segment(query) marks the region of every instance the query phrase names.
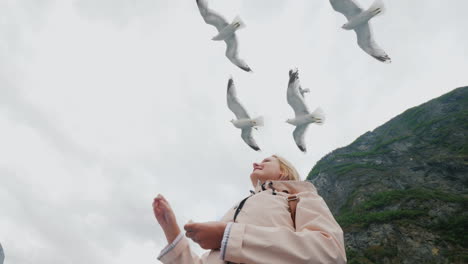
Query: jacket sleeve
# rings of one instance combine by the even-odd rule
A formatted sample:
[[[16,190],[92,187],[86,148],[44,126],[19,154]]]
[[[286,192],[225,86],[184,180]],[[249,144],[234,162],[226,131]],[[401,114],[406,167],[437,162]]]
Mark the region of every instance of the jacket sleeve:
[[[296,229],[295,231],[287,227],[265,227],[248,224],[238,223],[233,223],[229,233],[224,260],[236,263],[293,263],[298,264],[305,263],[309,264],[316,263],[346,263],[346,255],[344,247],[343,231],[334,218],[323,199],[318,194],[311,192],[298,193],[299,200],[296,210]]]
[[[182,231],[178,236],[172,243],[168,245],[163,249],[158,257],[158,260],[165,264],[202,264],[201,258],[191,251],[187,238],[185,237]]]

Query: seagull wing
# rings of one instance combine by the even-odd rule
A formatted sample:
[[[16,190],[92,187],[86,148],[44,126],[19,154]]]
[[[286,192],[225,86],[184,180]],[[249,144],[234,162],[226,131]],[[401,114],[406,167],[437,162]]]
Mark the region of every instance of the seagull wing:
[[[298,72],[297,68],[296,70],[290,70],[289,74],[290,76],[287,92],[287,101],[289,105],[293,108],[296,117],[298,116],[305,115],[310,113],[308,108],[302,95],[299,89],[300,85],[298,73]]]
[[[306,152],[305,135],[306,131],[308,127],[308,124],[303,125],[297,126],[293,132],[293,137],[298,147],[302,152]]]
[[[231,77],[228,82],[227,91],[227,100],[228,108],[235,114],[237,119],[250,119],[250,117],[245,108],[240,102],[237,96],[236,90],[233,79]]]
[[[228,59],[234,64],[243,70],[248,72],[252,71],[245,61],[240,58],[239,58],[238,54],[239,46],[238,40],[236,34],[233,34],[233,35],[225,40],[226,44],[226,52],[225,54]]]
[[[382,48],[380,48],[373,38],[373,33],[371,27],[369,23],[365,23],[355,28],[355,30],[357,37],[357,41],[360,48],[373,57],[378,60],[385,63],[390,63],[391,59]]]
[[[208,4],[206,0],[196,0],[200,13],[206,23],[215,26],[219,32],[229,24],[227,20],[221,15],[214,11],[208,8]]]
[[[364,11],[364,10],[356,1],[352,0],[330,0],[330,2],[334,10],[343,14],[348,20]]]
[[[243,128],[242,131],[241,136],[242,138],[245,142],[248,145],[253,149],[256,151],[259,151],[260,149],[257,144],[252,135],[252,128]]]

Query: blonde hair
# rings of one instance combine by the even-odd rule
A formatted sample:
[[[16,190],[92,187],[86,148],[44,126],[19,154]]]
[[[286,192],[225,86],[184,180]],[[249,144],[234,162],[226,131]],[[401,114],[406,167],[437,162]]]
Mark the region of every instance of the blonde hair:
[[[289,181],[290,180],[294,181],[298,181],[301,179],[300,178],[299,174],[295,168],[289,161],[284,158],[280,156],[275,154],[276,155],[271,155],[274,157],[279,161],[280,167],[281,172],[287,176]]]

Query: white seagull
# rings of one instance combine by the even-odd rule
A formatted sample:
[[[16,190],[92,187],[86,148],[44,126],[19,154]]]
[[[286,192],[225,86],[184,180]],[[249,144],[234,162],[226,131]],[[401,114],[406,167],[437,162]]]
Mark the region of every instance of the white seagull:
[[[317,108],[314,112],[310,112],[305,102],[302,90],[300,83],[297,69],[293,70],[291,69],[289,72],[289,80],[287,92],[287,99],[288,103],[293,109],[295,113],[295,118],[286,120],[286,122],[296,127],[293,133],[293,136],[297,146],[302,152],[306,152],[305,133],[310,123],[314,123],[320,125],[322,125],[325,120],[325,116],[321,108]]]
[[[226,44],[226,51],[225,55],[231,62],[243,70],[248,72],[252,71],[245,61],[238,57],[238,53],[239,45],[237,37],[235,33],[238,29],[245,27],[245,25],[241,19],[237,16],[230,25],[225,18],[216,12],[208,8],[207,0],[196,0],[200,13],[206,23],[215,26],[219,33],[211,40],[224,40]]]
[[[348,22],[342,26],[343,29],[356,31],[357,41],[360,48],[373,57],[378,60],[385,63],[390,63],[391,60],[384,50],[378,46],[373,37],[373,32],[369,23],[369,20],[375,16],[384,12],[385,8],[382,0],[377,0],[365,11],[357,2],[353,0],[329,0],[334,10],[343,14],[348,20]]]
[[[232,119],[231,121],[234,126],[242,130],[241,135],[242,139],[253,149],[256,151],[260,150],[252,135],[252,128],[255,128],[259,126],[263,126],[263,117],[259,117],[251,119],[244,106],[242,105],[237,97],[236,89],[232,77],[228,80],[227,93],[227,103],[228,107],[235,115],[238,120]]]

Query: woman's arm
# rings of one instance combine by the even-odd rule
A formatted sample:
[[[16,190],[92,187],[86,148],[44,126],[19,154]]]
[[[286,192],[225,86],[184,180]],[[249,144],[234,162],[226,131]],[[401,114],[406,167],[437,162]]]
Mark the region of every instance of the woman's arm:
[[[162,228],[165,234],[168,245],[163,249],[158,257],[160,261],[166,264],[201,264],[202,262],[198,256],[191,251],[188,241],[184,236],[177,223],[175,215],[167,200],[160,194],[153,200],[153,210],[155,217]]]
[[[192,239],[196,243],[197,243],[204,249],[221,249],[221,244],[223,237],[227,224],[222,222],[216,221],[212,222],[196,223],[189,223],[184,226],[185,231],[187,237]]]
[[[299,200],[296,210],[296,230],[295,232],[285,227],[263,227],[254,225],[238,223],[233,223],[229,232],[223,260],[238,263],[293,263],[297,264],[304,263],[310,264],[315,263],[346,263],[346,256],[342,228],[337,224],[327,206],[321,197],[314,193],[308,192],[299,194]]]

